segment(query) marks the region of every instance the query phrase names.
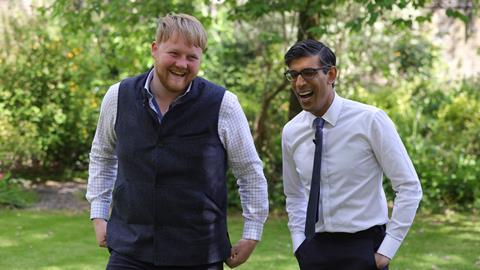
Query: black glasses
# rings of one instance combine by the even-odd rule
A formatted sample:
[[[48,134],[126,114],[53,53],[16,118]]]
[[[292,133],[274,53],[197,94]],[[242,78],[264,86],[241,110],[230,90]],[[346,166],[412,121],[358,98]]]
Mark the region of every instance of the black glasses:
[[[326,74],[329,69],[334,66],[322,66],[324,67],[316,68],[306,68],[300,71],[300,72],[293,70],[287,70],[284,74],[285,78],[289,81],[296,81],[299,75],[301,75],[304,80],[312,80],[317,74],[319,70],[324,70],[322,71]]]

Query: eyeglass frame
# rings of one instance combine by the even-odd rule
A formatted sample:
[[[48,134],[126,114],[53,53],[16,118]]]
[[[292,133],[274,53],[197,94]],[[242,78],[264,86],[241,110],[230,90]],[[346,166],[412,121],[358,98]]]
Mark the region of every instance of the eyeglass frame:
[[[318,68],[307,68],[303,69],[299,72],[298,72],[294,70],[288,70],[284,72],[284,75],[287,80],[291,82],[295,81],[297,80],[299,75],[301,75],[304,80],[308,81],[313,79],[318,72],[319,70],[323,70],[324,74],[328,74],[327,73],[332,67],[336,67],[332,65],[328,65]],[[312,77],[305,77],[304,74],[305,71],[314,71],[315,72],[315,76],[312,72]],[[289,80],[289,75],[292,78],[290,79]],[[294,74],[296,75],[292,75],[292,73]]]

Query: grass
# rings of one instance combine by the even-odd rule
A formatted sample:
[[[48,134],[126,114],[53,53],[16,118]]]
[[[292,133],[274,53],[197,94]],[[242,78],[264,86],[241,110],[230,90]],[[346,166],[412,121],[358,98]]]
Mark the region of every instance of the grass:
[[[439,269],[452,270],[461,270],[480,269],[480,224],[478,215],[468,214],[462,215],[448,212],[444,215],[419,215],[412,229],[408,235],[406,241],[402,246],[392,265],[391,270],[405,270],[428,269],[435,270]]]
[[[97,248],[92,228],[87,213],[77,214],[71,214],[63,212],[45,212],[26,210],[9,210],[0,212],[0,269],[28,269],[61,270],[80,269],[104,269],[108,257],[107,250]]]
[[[39,269],[43,270],[72,269],[104,269],[108,258],[108,252],[96,246],[92,227],[88,217],[88,213],[44,212],[29,210],[8,210],[0,209],[0,269]],[[444,215],[419,215],[408,236],[391,265],[390,270],[417,270],[421,269],[436,270],[459,270],[480,269],[480,225],[478,216],[466,214],[448,213]],[[298,269],[297,263],[292,254],[290,238],[286,223],[286,219],[282,217],[270,217],[264,230],[263,238],[250,259],[245,265],[238,268],[246,270],[289,269]],[[231,239],[234,243],[241,235],[242,220],[237,216],[233,216],[229,219]]]

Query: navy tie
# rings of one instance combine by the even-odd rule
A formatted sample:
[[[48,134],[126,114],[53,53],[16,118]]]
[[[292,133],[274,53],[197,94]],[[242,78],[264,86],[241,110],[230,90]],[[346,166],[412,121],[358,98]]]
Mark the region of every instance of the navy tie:
[[[308,204],[306,217],[305,230],[305,235],[307,239],[311,239],[315,234],[315,225],[318,220],[318,213],[319,199],[320,189],[321,167],[322,146],[323,140],[323,134],[322,130],[324,125],[324,119],[320,118],[316,118],[314,121],[314,125],[316,129],[314,142],[315,144],[315,152],[313,168],[311,184]]]

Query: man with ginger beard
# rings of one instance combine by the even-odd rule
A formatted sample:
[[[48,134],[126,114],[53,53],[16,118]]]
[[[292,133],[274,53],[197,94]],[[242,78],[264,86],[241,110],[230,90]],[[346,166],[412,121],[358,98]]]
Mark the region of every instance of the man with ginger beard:
[[[247,120],[235,95],[215,84],[197,76],[202,56],[207,44],[207,35],[201,23],[194,17],[183,14],[170,14],[158,20],[156,38],[151,47],[151,54],[154,60],[154,67],[145,73],[122,81],[110,87],[103,100],[98,124],[90,155],[90,161],[87,197],[91,204],[91,217],[99,246],[108,248],[111,255],[106,269],[223,269],[223,262],[233,268],[246,261],[260,239],[268,211],[267,187],[262,165],[254,146]],[[232,247],[227,233],[227,201],[226,174],[228,162],[238,182],[245,222],[242,239]]]
[[[291,233],[294,252],[301,270],[357,270],[388,269],[388,265],[400,246],[412,223],[422,195],[420,182],[410,159],[393,123],[383,111],[378,108],[340,97],[335,90],[335,82],[337,74],[335,53],[323,43],[313,40],[306,40],[297,43],[289,49],[285,55],[285,62],[288,67],[284,77],[291,82],[292,89],[303,110],[284,126],[282,137],[283,177],[286,199],[286,208],[289,218],[288,225]],[[384,174],[388,177],[396,194],[392,214],[389,219],[386,197],[382,185]]]

